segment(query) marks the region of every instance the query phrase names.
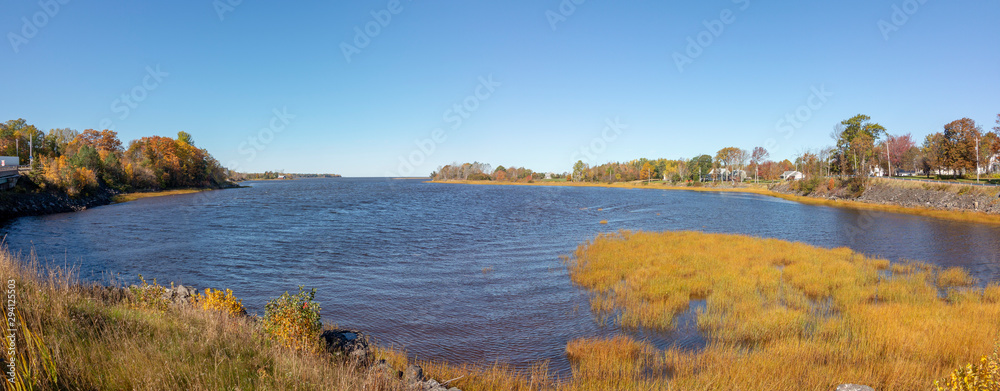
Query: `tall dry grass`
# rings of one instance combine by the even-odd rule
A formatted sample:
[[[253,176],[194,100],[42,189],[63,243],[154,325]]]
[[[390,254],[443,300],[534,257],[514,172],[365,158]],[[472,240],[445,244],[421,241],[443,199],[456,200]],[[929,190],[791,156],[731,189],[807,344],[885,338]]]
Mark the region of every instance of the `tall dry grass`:
[[[34,256],[25,261],[0,248],[0,279],[15,281],[17,296],[16,384],[2,383],[12,389],[135,390],[401,390],[406,386],[344,359],[324,353],[304,352],[287,348],[269,338],[256,318],[230,315],[226,312],[189,305],[151,305],[135,297],[131,292],[83,284],[72,274],[58,268],[43,272]],[[427,375],[443,381],[458,378],[450,384],[468,390],[504,389],[531,390],[551,385],[545,366],[522,373],[500,364],[489,366],[458,366],[432,362],[421,362]],[[377,349],[377,355],[391,360],[401,371],[409,362],[404,353],[389,349]],[[7,371],[7,354],[0,354],[2,367]],[[9,345],[5,342],[1,353],[5,353]]]
[[[592,307],[597,313],[609,316],[623,327],[672,331],[674,316],[687,309],[690,299],[705,298],[708,306],[697,314],[699,328],[711,341],[702,352],[689,352],[672,349],[651,355],[619,352],[636,350],[631,343],[590,340],[571,342],[571,346],[599,345],[605,347],[578,354],[580,371],[575,373],[574,384],[602,384],[614,378],[631,380],[630,385],[641,388],[657,376],[635,377],[636,369],[619,373],[591,368],[588,356],[607,357],[596,361],[614,368],[627,368],[629,360],[644,368],[642,373],[663,374],[671,389],[690,390],[738,389],[745,390],[815,389],[828,390],[841,383],[861,383],[880,389],[926,389],[958,367],[974,361],[992,350],[1000,337],[1000,285],[994,284],[981,288],[961,269],[944,270],[925,264],[894,265],[883,259],[868,258],[845,248],[825,249],[780,240],[693,232],[623,232],[602,235],[578,248],[569,264],[571,280],[593,292]]]

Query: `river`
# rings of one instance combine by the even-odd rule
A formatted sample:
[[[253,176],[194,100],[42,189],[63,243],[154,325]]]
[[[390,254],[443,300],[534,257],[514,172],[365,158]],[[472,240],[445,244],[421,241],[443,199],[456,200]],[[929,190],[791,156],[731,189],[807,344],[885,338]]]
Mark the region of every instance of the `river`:
[[[520,368],[547,359],[556,373],[568,374],[565,344],[575,337],[612,335],[621,331],[595,320],[589,309],[586,292],[572,285],[560,256],[570,254],[579,245],[600,233],[621,230],[691,230],[744,234],[803,242],[824,247],[846,247],[892,260],[912,259],[948,266],[962,266],[984,281],[1000,281],[1000,226],[941,220],[925,217],[809,205],[754,194],[623,189],[592,187],[478,186],[376,178],[336,178],[249,182],[252,187],[145,199],[72,213],[16,219],[0,227],[9,249],[26,254],[33,249],[45,264],[74,266],[84,280],[106,281],[113,274],[130,281],[137,275],[201,287],[231,288],[251,312],[262,313],[265,301],[301,285],[317,288],[324,321],[369,332],[382,344],[398,346],[421,359],[447,360],[453,363],[503,361]],[[689,335],[646,335],[660,346],[680,339],[680,345],[699,343]]]

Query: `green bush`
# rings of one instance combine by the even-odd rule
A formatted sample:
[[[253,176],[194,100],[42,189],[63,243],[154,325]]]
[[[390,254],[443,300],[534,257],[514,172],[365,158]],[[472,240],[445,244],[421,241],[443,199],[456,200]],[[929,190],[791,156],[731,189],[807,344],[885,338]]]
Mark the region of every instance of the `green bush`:
[[[322,324],[320,318],[321,308],[319,303],[314,301],[316,291],[314,287],[308,292],[300,285],[298,294],[293,295],[286,292],[279,297],[271,300],[266,304],[264,317],[262,321],[265,332],[275,340],[287,347],[299,350],[312,351],[319,351],[319,336],[322,331]]]

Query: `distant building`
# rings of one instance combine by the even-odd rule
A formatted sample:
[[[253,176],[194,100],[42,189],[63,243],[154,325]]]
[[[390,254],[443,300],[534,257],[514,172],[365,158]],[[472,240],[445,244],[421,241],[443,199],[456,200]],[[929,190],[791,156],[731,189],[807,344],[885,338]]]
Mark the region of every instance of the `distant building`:
[[[804,179],[804,174],[798,171],[785,171],[785,172],[781,174],[780,178],[783,180],[799,180]]]
[[[552,175],[554,175],[550,172],[548,173],[546,173],[544,179],[548,180],[552,179]]]
[[[20,175],[18,168],[19,164],[19,158],[12,156],[0,156],[0,190],[7,190],[11,189],[15,186]]]
[[[19,164],[19,158],[14,156],[0,156],[0,166],[18,166]]]
[[[721,181],[736,181],[743,182],[747,177],[746,171],[742,170],[731,171],[727,169],[723,168],[721,169],[712,169],[708,175],[704,176],[704,181],[712,181],[716,180]]]

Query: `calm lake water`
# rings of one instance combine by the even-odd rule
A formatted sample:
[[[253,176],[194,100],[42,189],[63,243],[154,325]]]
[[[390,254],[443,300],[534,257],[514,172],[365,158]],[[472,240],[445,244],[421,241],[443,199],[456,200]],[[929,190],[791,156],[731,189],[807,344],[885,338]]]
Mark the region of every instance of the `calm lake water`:
[[[401,346],[420,358],[461,362],[506,361],[520,368],[547,359],[557,373],[566,374],[569,366],[563,354],[566,342],[577,337],[611,335],[621,331],[596,321],[588,309],[587,293],[572,285],[560,258],[599,233],[622,229],[677,230],[736,233],[804,242],[824,247],[847,246],[861,252],[894,260],[910,259],[966,268],[985,281],[1000,281],[1000,226],[953,222],[913,216],[807,205],[749,194],[595,188],[445,185],[412,180],[338,178],[250,182],[251,188],[152,198],[73,213],[17,219],[0,227],[10,249],[26,253],[34,249],[46,263],[76,266],[84,279],[102,280],[111,272],[133,280],[137,274],[199,287],[232,288],[251,312],[262,313],[266,300],[303,285],[317,288],[324,320],[371,333],[380,343]],[[657,344],[696,347],[701,343],[688,320],[679,335],[642,334]]]

